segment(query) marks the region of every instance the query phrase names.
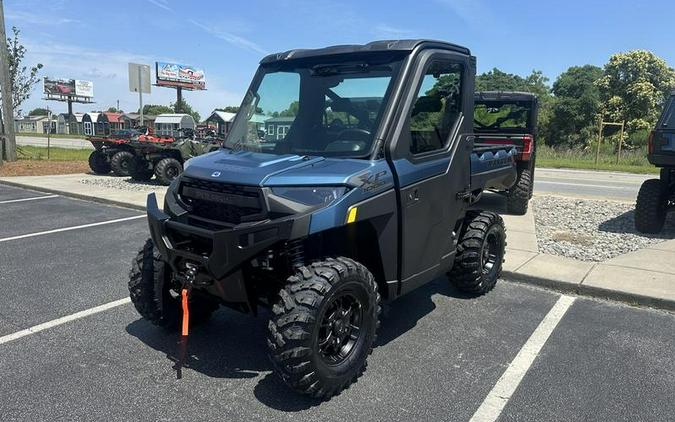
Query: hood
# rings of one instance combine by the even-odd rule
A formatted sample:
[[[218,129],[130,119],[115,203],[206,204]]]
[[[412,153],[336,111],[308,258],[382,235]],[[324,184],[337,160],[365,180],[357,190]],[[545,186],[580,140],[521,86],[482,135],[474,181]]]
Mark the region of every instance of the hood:
[[[184,172],[185,176],[235,184],[266,186],[328,185],[338,185],[347,184],[351,177],[369,168],[373,164],[368,160],[327,158],[312,156],[301,156],[292,154],[282,155],[242,151],[233,153],[228,150],[219,150],[191,159],[188,167]]]

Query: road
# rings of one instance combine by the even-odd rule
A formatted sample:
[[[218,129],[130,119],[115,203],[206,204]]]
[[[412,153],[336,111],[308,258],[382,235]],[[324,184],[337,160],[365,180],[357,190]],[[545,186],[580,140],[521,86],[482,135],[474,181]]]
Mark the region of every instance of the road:
[[[59,138],[50,138],[50,146],[55,147],[73,149],[93,149],[92,143],[84,139],[74,138]],[[29,145],[46,147],[48,139],[46,137],[30,136],[16,136],[17,145]]]
[[[450,288],[446,280],[437,280],[386,306],[377,344],[364,375],[341,395],[323,403],[291,393],[273,373],[267,359],[265,338],[267,311],[255,319],[223,308],[206,324],[191,330],[189,365],[182,380],[176,380],[171,360],[176,354],[176,334],[155,327],[141,319],[127,298],[127,275],[131,259],[148,234],[146,221],[140,212],[0,185],[0,283],[3,287],[0,302],[0,412],[3,421],[44,420],[296,420],[319,421],[370,420],[468,420],[477,413],[488,420],[515,421],[669,420],[675,412],[675,359],[675,314],[570,296],[503,281],[488,295],[471,299]]]
[[[659,176],[655,175],[641,175],[624,173],[581,170],[553,169],[545,169],[537,168],[535,174],[535,194],[551,194],[581,198],[600,199],[606,199],[627,202],[635,202],[642,181]]]

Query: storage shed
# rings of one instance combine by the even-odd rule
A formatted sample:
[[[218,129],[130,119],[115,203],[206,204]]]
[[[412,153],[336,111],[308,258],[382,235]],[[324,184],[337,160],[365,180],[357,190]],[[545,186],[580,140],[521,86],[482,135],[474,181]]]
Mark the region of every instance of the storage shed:
[[[154,124],[155,134],[162,136],[170,136],[174,137],[180,135],[179,130],[184,128],[195,129],[195,122],[193,117],[187,114],[161,114],[156,117]]]
[[[232,113],[218,110],[216,110],[204,121],[208,124],[213,124],[216,128],[216,133],[221,136],[225,136],[229,131],[236,115],[236,113]]]
[[[110,124],[107,117],[105,113],[93,112],[84,114],[82,121],[84,134],[91,136],[104,136],[110,134]]]

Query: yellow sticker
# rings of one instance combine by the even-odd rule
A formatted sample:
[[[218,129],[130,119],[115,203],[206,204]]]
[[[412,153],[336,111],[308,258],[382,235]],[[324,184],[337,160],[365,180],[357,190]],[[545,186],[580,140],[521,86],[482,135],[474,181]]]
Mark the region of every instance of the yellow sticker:
[[[347,219],[347,223],[352,223],[356,221],[357,213],[357,207],[352,207],[354,208],[349,209]]]

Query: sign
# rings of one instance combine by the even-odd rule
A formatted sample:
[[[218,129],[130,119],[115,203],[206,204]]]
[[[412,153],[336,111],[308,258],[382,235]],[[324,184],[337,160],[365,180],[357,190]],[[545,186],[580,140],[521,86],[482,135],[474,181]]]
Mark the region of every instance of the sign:
[[[178,87],[201,90],[205,89],[205,76],[203,70],[193,66],[164,62],[156,62],[156,75],[157,85],[161,86]]]
[[[142,93],[151,94],[151,79],[150,66],[144,64],[128,63],[129,89],[132,92],[137,92],[141,91]]]
[[[93,83],[89,81],[69,79],[58,79],[46,77],[43,80],[43,93],[49,98],[65,98],[78,97],[93,98]]]
[[[93,82],[89,81],[81,80],[75,80],[75,92],[77,96],[86,97],[90,98],[94,96],[93,89]]]

